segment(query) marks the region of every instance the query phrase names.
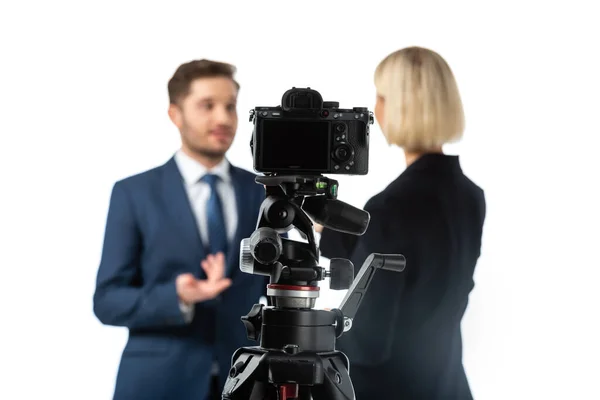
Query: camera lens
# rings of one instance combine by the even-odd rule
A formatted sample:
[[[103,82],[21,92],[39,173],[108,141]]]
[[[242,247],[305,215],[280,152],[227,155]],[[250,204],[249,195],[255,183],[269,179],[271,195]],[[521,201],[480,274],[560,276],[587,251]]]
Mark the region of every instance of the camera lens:
[[[351,148],[348,145],[344,144],[336,148],[334,152],[334,156],[336,160],[340,162],[344,162],[351,158],[352,152]]]

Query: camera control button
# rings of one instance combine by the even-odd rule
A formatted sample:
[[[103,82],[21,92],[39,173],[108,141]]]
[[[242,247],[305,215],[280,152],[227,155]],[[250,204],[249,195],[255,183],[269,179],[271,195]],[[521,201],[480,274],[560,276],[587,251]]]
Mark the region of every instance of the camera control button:
[[[334,165],[334,170],[339,170],[340,166],[338,165]]]
[[[346,165],[345,168],[346,170],[350,170],[351,169],[350,165]]]

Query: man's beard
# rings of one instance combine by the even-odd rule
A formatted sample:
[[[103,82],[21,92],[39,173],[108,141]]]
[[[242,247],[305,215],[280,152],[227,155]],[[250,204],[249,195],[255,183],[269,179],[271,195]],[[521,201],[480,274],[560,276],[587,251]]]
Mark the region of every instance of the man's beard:
[[[218,160],[222,159],[226,152],[222,151],[208,149],[193,145],[194,144],[187,142],[189,141],[184,140],[187,148],[193,153],[205,158],[212,160]]]
[[[195,145],[190,141],[186,139],[187,134],[182,134],[182,141],[190,151],[197,155],[210,160],[217,161],[221,160],[225,156],[226,151],[214,150],[205,148]],[[182,129],[183,132],[189,132],[190,128],[184,118]]]

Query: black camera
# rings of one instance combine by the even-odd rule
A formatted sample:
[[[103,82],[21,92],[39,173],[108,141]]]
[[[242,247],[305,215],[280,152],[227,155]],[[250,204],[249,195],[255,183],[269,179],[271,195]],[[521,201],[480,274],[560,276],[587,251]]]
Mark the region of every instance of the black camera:
[[[324,102],[320,93],[310,88],[293,88],[283,94],[280,107],[257,107],[250,111],[250,121],[255,123],[250,145],[252,152],[255,171],[267,174],[329,174],[366,175],[368,171],[369,137],[369,127],[373,122],[373,113],[364,107],[354,107],[350,109],[339,108],[339,102]]]

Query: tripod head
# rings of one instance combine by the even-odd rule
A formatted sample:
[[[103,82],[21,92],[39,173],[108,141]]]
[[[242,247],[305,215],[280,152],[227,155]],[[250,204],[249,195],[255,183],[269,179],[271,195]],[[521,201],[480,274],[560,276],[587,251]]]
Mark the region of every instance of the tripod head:
[[[348,374],[349,364],[347,357],[335,349],[336,339],[351,328],[352,321],[376,269],[381,268],[402,271],[406,263],[402,255],[370,254],[355,279],[352,261],[339,258],[331,259],[329,272],[318,265],[319,251],[316,245],[312,220],[334,230],[361,236],[367,229],[370,217],[368,212],[337,200],[338,181],[318,175],[273,175],[256,177],[256,182],[265,186],[266,197],[261,206],[256,229],[250,237],[241,241],[240,268],[245,273],[269,276],[270,282],[267,287],[269,307],[256,303],[247,315],[242,317],[249,339],[260,342],[260,346],[239,348],[232,357],[232,367],[223,392],[223,399],[354,399],[354,391]],[[329,277],[332,290],[350,289],[343,301],[341,308],[328,311],[313,309],[320,290],[318,282]],[[295,227],[307,241],[295,241],[281,236]]]
[[[330,277],[330,287],[335,290],[348,289],[353,279],[353,266],[350,261],[342,259],[332,259],[329,272],[319,266],[319,252],[315,240],[313,225],[311,219],[327,227],[360,236],[366,231],[369,221],[368,212],[351,206],[337,199],[338,181],[321,176],[283,175],[257,177],[256,182],[264,185],[266,189],[266,198],[262,204],[256,229],[250,238],[242,240],[240,256],[240,269],[247,273],[270,276],[270,282],[267,294],[274,302],[275,307],[306,309],[313,308],[319,293],[318,281]],[[283,238],[279,235],[290,231],[294,226],[307,239],[306,243]]]

